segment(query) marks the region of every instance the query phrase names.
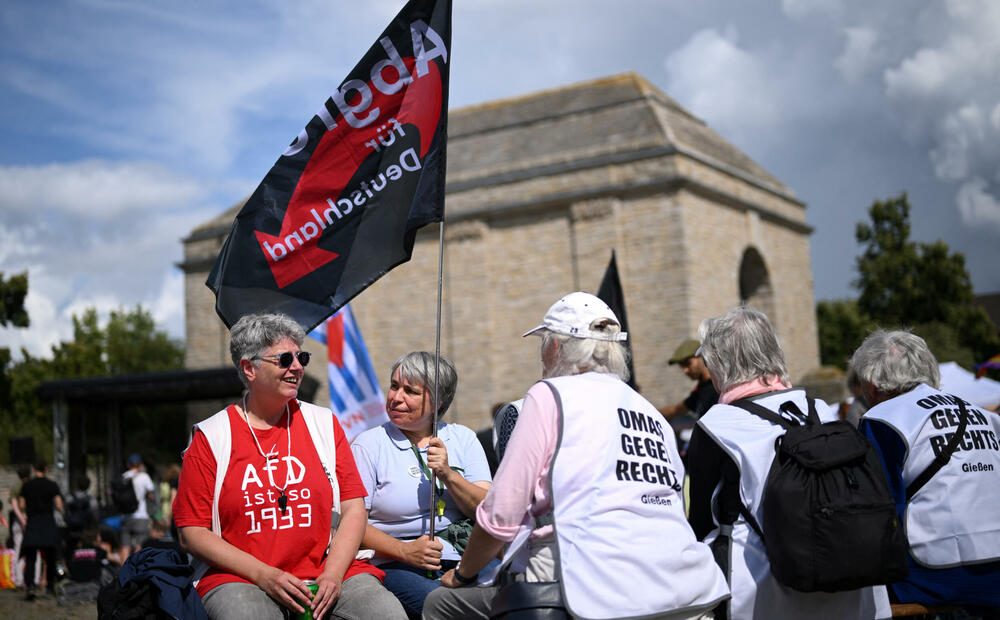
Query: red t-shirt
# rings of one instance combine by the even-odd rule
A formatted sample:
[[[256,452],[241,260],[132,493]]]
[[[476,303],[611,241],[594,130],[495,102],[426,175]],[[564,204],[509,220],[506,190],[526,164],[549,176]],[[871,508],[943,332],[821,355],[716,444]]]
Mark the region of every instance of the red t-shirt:
[[[264,562],[303,579],[315,579],[322,571],[330,533],[332,490],[297,404],[294,399],[290,404],[291,459],[288,454],[287,422],[284,416],[276,426],[266,430],[254,429],[256,442],[246,421],[233,405],[227,409],[232,437],[232,449],[227,473],[220,492],[219,511],[223,539]],[[185,454],[172,515],[178,527],[194,526],[211,528],[212,503],[215,485],[216,460],[203,433],[197,432]],[[360,478],[346,437],[338,421],[333,417],[336,458],[336,474],[342,501],[367,496]],[[231,582],[251,583],[238,575],[211,567],[198,584],[197,590],[202,596],[216,586]],[[367,562],[354,560],[345,575],[345,579],[362,572],[372,573],[381,579],[385,574]],[[286,510],[282,513],[278,503],[281,488],[285,489],[287,500]],[[271,457],[267,461],[260,450]]]

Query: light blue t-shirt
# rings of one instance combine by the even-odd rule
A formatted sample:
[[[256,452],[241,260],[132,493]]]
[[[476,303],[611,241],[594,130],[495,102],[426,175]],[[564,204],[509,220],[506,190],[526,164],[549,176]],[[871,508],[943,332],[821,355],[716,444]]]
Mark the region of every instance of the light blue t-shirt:
[[[399,539],[412,539],[429,533],[430,483],[412,449],[410,441],[390,422],[363,432],[351,443],[360,476],[368,494],[364,499],[366,508],[369,512],[369,523],[385,533]],[[475,433],[463,425],[439,423],[438,436],[444,441],[448,454],[449,465],[454,468],[460,468],[465,479],[471,482],[492,481],[485,453]],[[439,531],[464,517],[446,489],[444,515],[435,518],[435,529]],[[457,560],[461,557],[448,542],[442,539],[442,560]],[[420,451],[425,465],[427,448]],[[383,563],[390,560],[374,559],[373,563]]]

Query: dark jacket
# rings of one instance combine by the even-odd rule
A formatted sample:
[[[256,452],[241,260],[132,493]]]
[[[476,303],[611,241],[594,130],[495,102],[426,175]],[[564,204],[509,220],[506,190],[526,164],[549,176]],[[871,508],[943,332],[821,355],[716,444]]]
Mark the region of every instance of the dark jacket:
[[[209,620],[191,578],[193,570],[184,557],[174,549],[144,548],[128,557],[118,574],[119,585],[125,589],[130,582],[138,583],[148,582],[159,592],[158,601],[160,610],[177,619]]]

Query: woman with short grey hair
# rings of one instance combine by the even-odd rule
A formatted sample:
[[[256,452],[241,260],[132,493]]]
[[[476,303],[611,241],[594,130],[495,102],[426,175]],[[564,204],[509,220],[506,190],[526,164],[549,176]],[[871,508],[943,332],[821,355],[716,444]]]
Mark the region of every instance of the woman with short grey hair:
[[[883,329],[877,329],[868,336],[852,356],[850,366],[862,387],[866,384],[874,387],[886,398],[891,398],[910,391],[922,382],[934,388],[940,388],[940,372],[938,363],[922,338],[907,331],[890,331]]]
[[[888,585],[893,602],[981,610],[983,617],[997,617],[1000,605],[1000,526],[996,518],[1000,505],[995,489],[1000,485],[1000,418],[954,394],[941,392],[938,363],[924,340],[911,332],[879,329],[868,336],[852,356],[851,363],[870,407],[861,419],[860,430],[869,439],[882,464],[907,542],[909,575]]]
[[[243,317],[234,324],[230,331],[230,353],[232,361],[238,372],[244,387],[249,387],[247,378],[241,364],[241,360],[248,359],[256,369],[265,361],[261,357],[265,349],[286,338],[300,348],[305,339],[306,335],[301,326],[289,316],[282,314],[252,314]]]
[[[801,593],[778,583],[771,571],[761,537],[744,516],[752,513],[757,523],[762,522],[762,493],[775,453],[775,443],[784,433],[784,428],[748,411],[760,406],[794,424],[803,424],[810,402],[804,390],[792,388],[779,340],[766,314],[743,304],[718,317],[703,320],[699,330],[703,360],[720,395],[717,403],[697,422],[691,439],[687,461],[690,480],[690,521],[697,535],[715,548],[723,570],[728,573],[732,591],[729,618],[868,618],[889,616],[888,601],[883,586],[835,593]],[[839,417],[836,411],[817,398],[814,405],[821,422],[832,421]]]
[[[472,517],[491,484],[491,474],[484,450],[474,431],[463,425],[439,422],[435,428],[434,404],[436,399],[438,418],[446,413],[456,394],[457,372],[448,358],[424,351],[414,351],[402,356],[392,365],[385,407],[389,422],[365,431],[354,440],[352,447],[367,494],[364,501],[369,516],[361,546],[374,552],[373,563],[386,573],[385,585],[399,599],[410,618],[420,618],[427,593],[439,586],[438,576],[458,562],[472,528]],[[433,474],[438,488],[436,505],[431,505],[430,480]],[[436,510],[435,533],[429,531],[429,512]]]
[[[706,319],[699,328],[702,359],[709,370],[716,388],[720,394],[736,386],[756,381],[778,385],[790,383],[785,364],[784,354],[768,318],[764,313],[748,306],[740,306],[719,317]]]
[[[195,576],[198,593],[210,618],[260,618],[282,620],[288,611],[300,613],[310,609],[316,618],[405,617],[397,600],[378,582],[382,573],[368,563],[354,560],[365,527],[364,490],[343,429],[330,410],[296,399],[310,354],[301,348],[306,333],[291,317],[279,314],[249,314],[239,319],[230,330],[230,353],[246,390],[241,399],[195,426],[184,459],[172,512],[182,547],[198,560]]]

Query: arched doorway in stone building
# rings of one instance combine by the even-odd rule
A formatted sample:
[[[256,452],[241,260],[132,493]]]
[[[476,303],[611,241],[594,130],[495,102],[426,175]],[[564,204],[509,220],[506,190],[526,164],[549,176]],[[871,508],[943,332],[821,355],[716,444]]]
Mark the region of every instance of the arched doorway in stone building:
[[[768,270],[762,256],[756,248],[748,247],[744,252],[740,265],[739,276],[739,291],[741,302],[749,305],[767,314],[773,326],[776,326],[774,294]]]

